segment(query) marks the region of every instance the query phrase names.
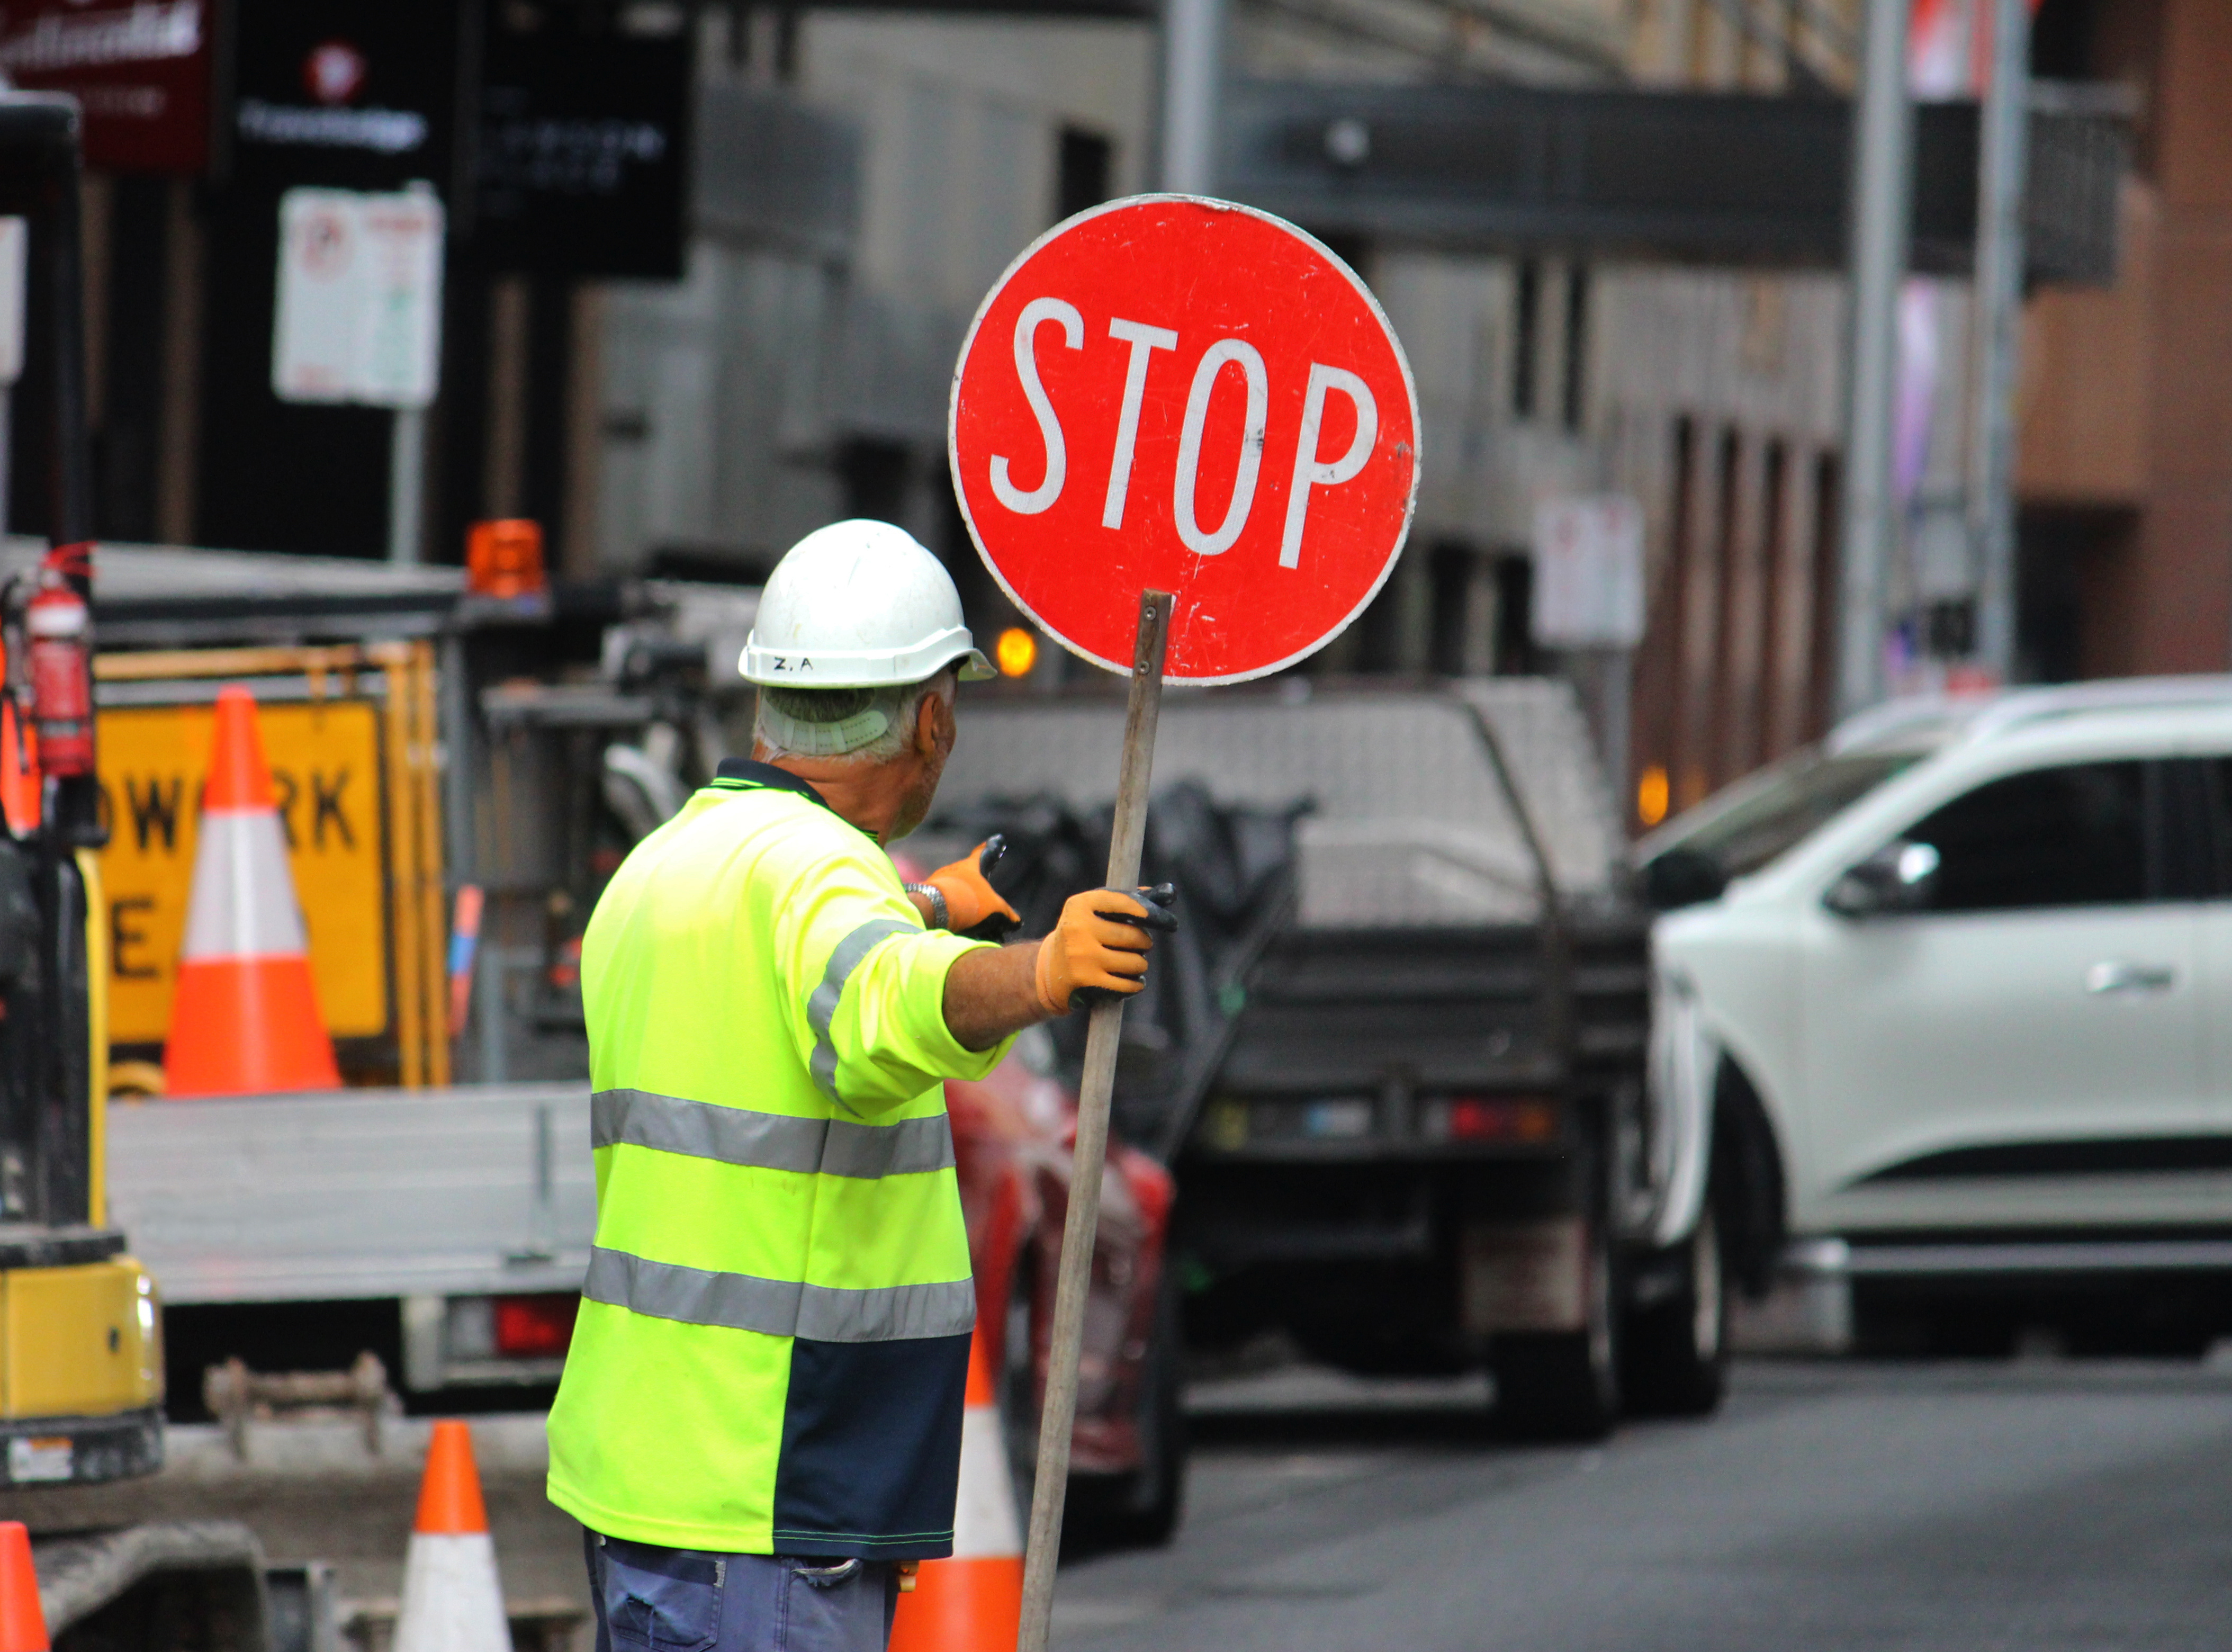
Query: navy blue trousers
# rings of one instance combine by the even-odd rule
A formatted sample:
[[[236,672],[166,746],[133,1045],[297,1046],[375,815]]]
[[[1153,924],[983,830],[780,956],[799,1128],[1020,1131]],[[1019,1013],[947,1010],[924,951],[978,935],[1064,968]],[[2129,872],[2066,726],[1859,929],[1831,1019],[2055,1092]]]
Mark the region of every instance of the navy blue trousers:
[[[895,1569],[891,1563],[834,1558],[715,1554],[607,1538],[585,1530],[585,1550],[597,1623],[596,1652],[886,1652],[897,1596]]]

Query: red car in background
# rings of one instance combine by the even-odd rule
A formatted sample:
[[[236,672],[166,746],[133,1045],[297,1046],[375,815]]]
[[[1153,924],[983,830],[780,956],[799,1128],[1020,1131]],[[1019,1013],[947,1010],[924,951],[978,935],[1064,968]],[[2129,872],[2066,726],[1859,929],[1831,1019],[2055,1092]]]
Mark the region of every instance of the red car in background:
[[[1097,1238],[1084,1326],[1065,1528],[1098,1545],[1158,1545],[1171,1536],[1180,1515],[1187,1448],[1183,1412],[1183,1350],[1178,1283],[1166,1252],[1176,1186],[1167,1167],[1112,1138],[1105,1168]],[[1041,1027],[1021,1034],[1009,1057],[983,1083],[949,1082],[945,1089],[977,1295],[979,1333],[989,1337],[1019,1515],[1028,1521],[1062,1238],[1073,1171],[1076,1097],[1057,1077],[1054,1043]],[[903,849],[892,856],[903,879],[919,880],[926,872]]]
[[[1072,1527],[1098,1544],[1154,1544],[1166,1540],[1178,1523],[1187,1448],[1181,1407],[1183,1365],[1178,1285],[1166,1250],[1175,1185],[1167,1169],[1139,1151],[1112,1142],[1106,1163],[1082,1349],[1068,1506]],[[1015,1050],[984,1083],[947,1084],[960,1187],[977,1289],[980,1333],[989,1338],[1019,1509],[1028,1509],[1059,1259],[1072,1174],[1076,1098],[1053,1074],[1053,1043],[1037,1028],[1019,1037]]]

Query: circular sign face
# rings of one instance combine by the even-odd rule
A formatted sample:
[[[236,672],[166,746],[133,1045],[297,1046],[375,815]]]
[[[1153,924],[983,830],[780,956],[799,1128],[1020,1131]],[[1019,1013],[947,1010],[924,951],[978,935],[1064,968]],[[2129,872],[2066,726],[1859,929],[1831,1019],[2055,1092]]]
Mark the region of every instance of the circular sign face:
[[[976,543],[1003,589],[1037,624],[1074,652],[1114,671],[1130,671],[1140,592],[1155,588],[1175,595],[1165,675],[1202,684],[1237,681],[1279,670],[1324,646],[1364,608],[1391,571],[1408,530],[1418,477],[1418,416],[1410,368],[1387,320],[1363,283],[1322,244],[1292,225],[1249,208],[1191,197],[1144,195],[1073,217],[1028,248],[985,298],[963,347],[950,406],[950,456],[957,498]]]

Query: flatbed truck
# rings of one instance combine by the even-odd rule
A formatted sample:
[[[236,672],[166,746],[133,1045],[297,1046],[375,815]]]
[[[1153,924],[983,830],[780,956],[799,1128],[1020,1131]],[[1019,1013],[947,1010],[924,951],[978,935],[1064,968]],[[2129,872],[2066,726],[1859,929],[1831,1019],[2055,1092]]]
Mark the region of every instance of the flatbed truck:
[[[1263,688],[1171,696],[1161,715],[1153,777],[1158,791],[1189,782],[1232,808],[1298,810],[1293,912],[1223,993],[1234,1007],[1213,1071],[1158,1117],[1126,1107],[1120,1058],[1117,1115],[1173,1168],[1179,1191],[1174,1239],[1189,1286],[1186,1322],[1194,1341],[1233,1343],[1275,1329],[1318,1360],[1366,1374],[1490,1372],[1501,1421],[1522,1434],[1594,1438],[1627,1411],[1703,1414],[1719,1402],[1725,1355],[1726,1213],[1746,1198],[1740,1161],[1664,1070],[1669,1047],[1654,1029],[1649,912],[1630,894],[1613,807],[1574,694],[1561,681],[1504,678],[1386,687],[1296,680]],[[980,829],[1048,796],[1083,816],[1104,802],[1121,736],[1121,702],[1090,696],[972,704],[938,800]]]

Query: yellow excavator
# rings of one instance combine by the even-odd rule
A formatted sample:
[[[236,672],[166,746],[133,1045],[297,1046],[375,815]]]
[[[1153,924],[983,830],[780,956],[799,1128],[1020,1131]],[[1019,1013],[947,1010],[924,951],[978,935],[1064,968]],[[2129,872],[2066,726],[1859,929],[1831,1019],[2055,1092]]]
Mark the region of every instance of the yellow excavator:
[[[262,1558],[246,1529],[228,1522],[175,1522],[88,1530],[69,1511],[82,1487],[158,1473],[163,1456],[163,1363],[156,1285],[105,1214],[102,1180],[106,1075],[106,940],[94,853],[106,839],[94,761],[91,502],[81,296],[80,112],[68,96],[0,94],[0,215],[24,224],[28,361],[14,397],[18,451],[42,456],[48,546],[26,556],[0,546],[0,1519],[27,1522],[55,1648],[193,1644],[226,1652],[263,1652],[270,1644]]]

